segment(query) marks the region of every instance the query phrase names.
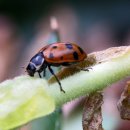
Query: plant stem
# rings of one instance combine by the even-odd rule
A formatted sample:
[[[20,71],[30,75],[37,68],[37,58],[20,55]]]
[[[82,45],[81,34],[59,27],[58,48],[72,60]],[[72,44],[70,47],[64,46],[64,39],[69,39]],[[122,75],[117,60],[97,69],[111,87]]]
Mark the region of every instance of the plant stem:
[[[61,83],[63,88],[66,92],[65,94],[61,92],[60,92],[58,84],[56,83],[50,85],[50,90],[48,91],[53,98],[54,98],[56,105],[56,106],[60,106],[65,103],[74,99],[78,97],[83,96],[92,92],[104,89],[104,88],[109,86],[113,83],[122,79],[129,75],[130,75],[130,51],[129,51],[124,54],[108,61],[100,64],[98,64],[92,67],[92,70],[88,71],[90,72],[84,71],[80,71],[80,72],[61,80]]]

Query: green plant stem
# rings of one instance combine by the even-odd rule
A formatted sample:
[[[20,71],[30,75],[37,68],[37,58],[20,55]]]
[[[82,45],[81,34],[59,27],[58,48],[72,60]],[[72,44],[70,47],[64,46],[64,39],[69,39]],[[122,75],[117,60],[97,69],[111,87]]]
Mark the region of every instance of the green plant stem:
[[[128,53],[104,63],[98,64],[92,67],[92,71],[91,69],[89,72],[85,71],[81,71],[78,73],[66,78],[62,80],[61,81],[62,86],[63,88],[66,92],[65,94],[59,91],[59,87],[57,83],[55,83],[51,85],[50,86],[49,92],[52,97],[54,98],[56,105],[57,106],[61,106],[61,105],[78,97],[83,96],[90,93],[95,91],[104,89],[104,88],[109,86],[113,83],[117,81],[122,79],[127,76],[130,75],[130,52],[128,52]]]

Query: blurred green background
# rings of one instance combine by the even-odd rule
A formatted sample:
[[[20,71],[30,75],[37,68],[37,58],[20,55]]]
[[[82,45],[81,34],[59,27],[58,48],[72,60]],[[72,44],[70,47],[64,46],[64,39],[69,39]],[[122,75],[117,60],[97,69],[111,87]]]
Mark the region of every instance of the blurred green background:
[[[60,40],[64,42],[75,42],[81,46],[88,53],[105,49],[115,46],[129,45],[130,39],[130,1],[113,1],[111,0],[107,1],[99,0],[101,1],[88,0],[84,1],[72,0],[64,0],[60,1],[56,0],[24,0],[20,1],[16,0],[9,1],[5,0],[1,0],[0,3],[0,62],[1,60],[0,69],[0,82],[6,79],[14,77],[22,74],[26,74],[21,67],[27,65],[30,59],[40,48],[49,43],[57,41],[58,36],[51,27],[50,23],[50,19],[54,16],[57,20],[58,24],[58,31],[60,36]],[[31,122],[26,125],[17,129],[26,130],[73,130],[82,130],[82,112],[84,99],[77,100],[67,104],[63,106],[62,110],[58,110],[54,113],[44,118],[41,118]],[[103,125],[106,130],[130,130],[130,124],[128,121],[124,121],[120,119],[119,114],[117,110],[116,103],[125,84],[125,83],[129,78],[113,85],[110,89],[105,90],[104,95],[103,116],[104,120]]]

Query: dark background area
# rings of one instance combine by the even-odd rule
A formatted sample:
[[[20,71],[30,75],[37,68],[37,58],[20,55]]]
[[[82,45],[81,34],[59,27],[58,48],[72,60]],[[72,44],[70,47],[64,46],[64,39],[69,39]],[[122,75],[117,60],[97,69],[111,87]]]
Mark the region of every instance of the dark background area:
[[[67,1],[41,0],[36,1],[32,0],[24,0],[20,1],[14,0],[10,1],[2,0],[0,2],[0,10],[1,14],[4,14],[8,16],[15,21],[15,22],[24,33],[29,33],[27,36],[32,34],[33,35],[35,23],[42,17],[40,16],[47,16],[52,10],[53,12],[53,8],[58,7],[62,5],[70,6],[77,14],[77,16],[80,22],[80,28],[83,33],[84,29],[84,25],[85,26],[91,27],[94,23],[103,21],[108,22],[112,26],[115,33],[114,38],[121,43],[122,45],[126,35],[129,31],[130,27],[130,16],[129,18],[130,12],[130,1],[100,1],[88,0],[84,1],[66,0]]]

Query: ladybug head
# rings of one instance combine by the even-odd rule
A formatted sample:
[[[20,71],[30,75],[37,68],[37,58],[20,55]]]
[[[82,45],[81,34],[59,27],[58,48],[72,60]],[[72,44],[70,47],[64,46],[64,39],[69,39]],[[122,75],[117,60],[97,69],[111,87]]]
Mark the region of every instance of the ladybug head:
[[[34,56],[33,56],[28,65],[26,69],[28,74],[31,76],[34,76],[34,73],[37,72],[41,72],[41,70],[43,67],[44,59],[43,54],[44,53],[40,52],[39,53]]]

